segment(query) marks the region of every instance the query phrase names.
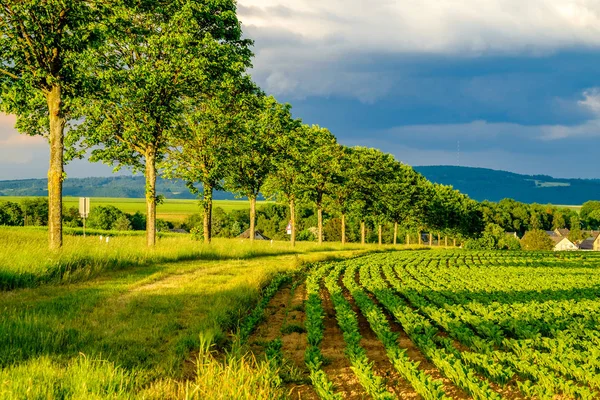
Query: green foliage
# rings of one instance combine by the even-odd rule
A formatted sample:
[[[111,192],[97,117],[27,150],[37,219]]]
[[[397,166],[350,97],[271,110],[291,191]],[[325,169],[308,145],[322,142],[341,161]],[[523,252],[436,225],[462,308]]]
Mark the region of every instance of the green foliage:
[[[581,226],[581,222],[579,218],[574,216],[572,217],[570,222],[571,228],[568,235],[568,239],[573,243],[577,244],[586,239],[587,235],[582,231]],[[588,217],[589,220],[589,214]]]
[[[26,226],[43,226],[48,224],[48,219],[49,209],[48,200],[43,198],[32,198],[23,200],[21,204],[24,216],[24,222]]]
[[[19,204],[10,201],[6,202],[0,203],[0,225],[15,226],[23,226],[24,222],[23,210]]]
[[[595,230],[600,229],[600,201],[589,201],[584,203],[581,209],[580,214],[581,221],[584,228]]]
[[[554,243],[544,230],[531,230],[526,233],[521,240],[521,245],[524,250],[552,250],[554,247]]]
[[[519,250],[521,247],[520,241],[515,237],[506,233],[503,228],[496,224],[491,223],[487,225],[481,237],[476,239],[470,239],[465,242],[465,248],[471,250]]]
[[[94,208],[90,213],[87,220],[87,226],[94,229],[110,230],[117,228],[113,228],[117,220],[122,217],[125,217],[125,214],[119,209],[113,206],[100,206]]]

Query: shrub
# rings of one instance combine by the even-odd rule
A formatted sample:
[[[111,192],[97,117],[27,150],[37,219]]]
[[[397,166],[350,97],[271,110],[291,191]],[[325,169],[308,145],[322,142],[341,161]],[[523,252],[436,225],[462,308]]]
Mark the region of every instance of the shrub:
[[[109,230],[113,229],[113,225],[120,217],[125,216],[125,213],[119,209],[113,206],[109,205],[110,206],[98,206],[92,209],[88,217],[87,226],[93,229]]]
[[[121,215],[115,221],[112,226],[113,231],[114,230],[121,231],[128,231],[132,229],[132,225],[129,219],[126,215]]]
[[[521,245],[524,250],[552,250],[554,247],[554,243],[550,237],[544,231],[540,230],[533,230],[526,232],[524,236],[521,241]]]
[[[22,226],[24,221],[23,218],[23,212],[20,205],[16,203],[12,202],[5,202],[0,204],[0,225],[17,226]]]

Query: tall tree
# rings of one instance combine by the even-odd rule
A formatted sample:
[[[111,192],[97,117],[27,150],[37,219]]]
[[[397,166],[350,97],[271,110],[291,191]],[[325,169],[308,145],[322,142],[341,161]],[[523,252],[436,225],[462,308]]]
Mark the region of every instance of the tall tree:
[[[291,235],[290,240],[292,246],[295,246],[296,234],[296,208],[297,202],[302,193],[302,174],[304,170],[305,155],[309,145],[304,136],[301,121],[291,119],[287,125],[287,129],[274,141],[275,149],[275,153],[272,159],[274,164],[274,170],[264,185],[266,195],[275,196],[280,198],[288,203],[290,212]]]
[[[338,145],[339,149],[337,150],[338,158],[337,179],[329,181],[326,192],[331,208],[340,215],[341,227],[340,225],[341,235],[341,240],[342,244],[346,244],[346,234],[347,216],[350,211],[353,202],[352,198],[354,193],[354,189],[350,183],[353,177],[352,173],[353,169],[352,165],[354,158],[352,153],[354,148]]]
[[[393,245],[397,244],[398,228],[398,224],[409,225],[422,218],[425,212],[429,198],[428,183],[424,177],[413,170],[410,166],[397,162],[393,166],[393,179],[385,185],[383,196],[387,213],[389,218],[394,224]]]
[[[96,147],[92,154],[92,160],[105,162],[119,167],[124,166],[143,171],[146,178],[147,230],[147,245],[154,246],[156,238],[156,211],[157,197],[156,188],[157,166],[164,158],[183,116],[188,100],[200,97],[227,74],[234,76],[249,67],[251,54],[248,40],[241,39],[241,27],[236,15],[236,4],[234,0],[209,1],[181,0],[144,0],[125,4],[116,8],[118,24],[114,25],[111,38],[95,55],[101,66],[98,75],[101,88],[97,96],[92,97],[86,114],[85,129],[87,146]]]
[[[324,198],[331,188],[331,184],[337,181],[340,173],[340,166],[341,150],[334,137],[329,130],[316,126],[303,126],[303,134],[305,139],[309,145],[304,155],[305,161],[303,164],[302,183],[302,189],[304,198],[314,204],[317,210],[318,231],[317,238],[320,245],[323,241],[323,206]]]
[[[199,194],[203,209],[203,234],[205,243],[210,243],[212,238],[212,225],[213,191],[223,189],[223,181],[227,174],[230,160],[235,157],[233,150],[234,144],[244,136],[239,132],[243,129],[244,119],[252,108],[247,105],[248,91],[254,90],[254,86],[250,84],[246,76],[239,79],[228,79],[214,83],[210,92],[196,98],[191,98],[186,101],[181,122],[177,126],[177,131],[172,138],[167,160],[164,164],[166,176],[183,179],[193,193]],[[196,184],[201,184],[201,190],[197,188]]]
[[[365,244],[366,240],[366,219],[375,215],[381,215],[382,208],[380,201],[382,197],[384,183],[390,178],[389,161],[394,159],[389,155],[385,154],[376,149],[361,147],[354,147],[352,153],[353,156],[351,174],[350,179],[348,183],[354,190],[352,198],[351,212],[360,220],[361,228],[361,244]]]
[[[57,0],[1,0],[0,5],[0,110],[17,116],[17,128],[21,133],[44,136],[48,139],[50,147],[50,163],[48,173],[49,222],[49,247],[55,249],[62,247],[62,183],[64,179],[64,155],[65,129],[71,119],[76,118],[76,103],[85,85],[85,77],[81,71],[82,53],[87,49],[99,43],[95,21],[101,20],[101,1]]]
[[[256,218],[256,201],[268,177],[273,171],[275,167],[273,159],[277,150],[276,144],[280,136],[287,134],[293,127],[294,123],[292,119],[289,104],[281,105],[272,96],[254,95],[254,100],[250,106],[246,122],[233,143],[233,150],[226,180],[226,188],[239,195],[248,197],[250,204],[250,241],[254,241]]]

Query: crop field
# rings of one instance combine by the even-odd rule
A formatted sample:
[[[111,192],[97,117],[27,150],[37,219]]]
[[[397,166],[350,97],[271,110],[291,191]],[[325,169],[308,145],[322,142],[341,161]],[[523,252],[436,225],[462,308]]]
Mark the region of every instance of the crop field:
[[[200,213],[201,209],[198,200],[174,199],[166,199],[163,204],[157,205],[157,218],[175,222],[183,222],[189,215]],[[145,199],[115,198],[91,198],[91,207],[112,205],[118,208],[123,212],[132,214],[138,211],[145,215],[146,207]],[[227,212],[234,210],[241,210],[250,208],[248,201],[244,200],[214,200],[214,207],[221,207]],[[64,197],[63,200],[64,207],[79,207],[79,198],[73,197]],[[0,202],[7,201],[20,202],[28,197],[2,196]],[[268,202],[265,201],[257,201],[257,207]]]
[[[376,253],[345,261],[315,265],[308,273],[306,279],[284,286],[267,308],[267,320],[249,339],[258,353],[263,353],[286,371],[294,370],[289,365],[304,371],[305,385],[297,376],[291,390],[295,398],[369,398],[382,399],[405,398],[443,399],[454,398],[497,399],[600,399],[600,256],[594,253],[570,253],[419,251]],[[292,382],[294,374],[285,374]]]
[[[218,239],[209,246],[176,235],[163,237],[154,250],[146,249],[140,236],[115,237],[109,244],[92,237],[67,236],[63,251],[49,254],[45,248],[46,232],[38,229],[0,228],[0,310],[0,398],[5,399],[388,399],[600,399],[600,298],[600,257],[597,253],[501,252],[474,252],[454,250],[411,250],[404,247],[301,243],[294,249],[284,242],[249,243],[236,239]]]

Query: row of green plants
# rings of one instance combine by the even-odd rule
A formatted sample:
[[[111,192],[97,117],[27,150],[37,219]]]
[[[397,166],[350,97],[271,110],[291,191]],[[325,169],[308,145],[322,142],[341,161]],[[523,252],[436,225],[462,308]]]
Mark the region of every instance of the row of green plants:
[[[423,274],[422,269],[420,275],[424,285],[419,288],[420,283],[413,281],[411,285],[422,291],[424,296],[439,306],[444,305],[443,311],[451,314],[452,326],[456,329],[461,326],[470,325],[483,339],[476,338],[472,335],[464,335],[460,340],[468,344],[474,340],[477,348],[491,352],[490,346],[485,346],[486,340],[505,350],[514,352],[520,360],[539,365],[552,371],[545,371],[544,378],[557,374],[579,381],[597,389],[599,380],[597,374],[589,373],[599,367],[598,362],[589,356],[589,350],[597,345],[597,337],[593,322],[589,322],[586,316],[582,322],[569,315],[591,316],[598,312],[599,304],[595,300],[584,299],[577,301],[561,301],[549,295],[544,307],[537,307],[532,303],[519,309],[505,305],[497,307],[491,312],[481,305],[469,308],[449,306],[449,302],[465,304],[469,301],[460,293],[453,293],[445,296],[438,293],[449,293],[446,286],[438,282],[436,276]],[[567,384],[564,389],[567,393],[580,391],[576,386]],[[497,286],[497,280],[493,279],[485,285]],[[510,317],[517,319],[518,323],[510,323]],[[527,364],[521,364],[522,369],[529,369]],[[557,380],[557,385],[562,386],[566,385]],[[465,326],[464,330],[468,332],[469,328]],[[511,357],[504,355],[505,360]],[[570,347],[569,352],[563,351]],[[407,267],[406,272],[412,272]]]
[[[325,312],[322,304],[321,295],[321,280],[328,274],[332,267],[332,263],[327,263],[315,268],[308,275],[306,279],[306,287],[307,299],[305,305],[305,313],[306,315],[305,326],[307,333],[307,347],[305,351],[305,362],[310,372],[310,377],[313,387],[320,398],[328,400],[338,400],[342,398],[341,394],[336,393],[334,384],[329,379],[326,374],[322,369],[325,360],[319,348],[324,337],[325,326],[323,321],[325,317]]]
[[[517,389],[526,397],[552,398],[558,394],[576,398],[596,398],[598,386],[597,371],[600,367],[596,357],[600,336],[596,331],[595,316],[600,309],[595,283],[598,279],[597,266],[600,259],[594,255],[557,255],[553,253],[523,253],[475,252],[471,253],[433,252],[418,254],[403,252],[383,255],[371,255],[360,260],[366,265],[360,272],[362,282],[367,289],[377,281],[381,284],[379,295],[392,289],[405,303],[405,314],[412,314],[434,332],[445,332],[447,336],[431,333],[431,341],[469,366],[473,371],[484,376],[502,387]]]
[[[399,335],[391,330],[388,320],[382,310],[374,304],[367,294],[363,291],[354,278],[359,267],[354,263],[346,268],[343,279],[343,283],[356,303],[361,312],[369,322],[370,326],[384,346],[391,363],[402,376],[410,383],[417,393],[425,399],[446,399],[450,398],[444,392],[442,382],[434,380],[427,374],[423,370],[419,369],[419,363],[411,360],[406,353],[406,349],[399,349],[398,342]]]
[[[343,334],[345,345],[345,353],[349,360],[354,373],[366,393],[375,399],[393,399],[396,397],[386,389],[386,385],[381,376],[376,375],[373,368],[373,362],[368,359],[365,349],[361,346],[360,342],[362,337],[360,333],[359,325],[357,316],[348,300],[343,296],[343,291],[338,282],[341,275],[345,268],[344,263],[339,263],[324,280],[327,289],[334,307],[338,324]]]
[[[426,317],[443,329],[453,338],[470,348],[473,352],[458,352],[450,343],[446,343],[446,349],[454,352],[481,373],[498,383],[504,385],[514,378],[517,373],[522,380],[517,381],[518,388],[526,395],[534,395],[541,398],[552,398],[557,391],[580,398],[592,398],[594,394],[585,388],[580,388],[567,381],[562,380],[552,372],[552,368],[539,360],[534,349],[525,349],[514,354],[510,350],[512,339],[502,336],[495,325],[481,319],[465,317],[465,313],[456,312],[454,307],[449,306],[449,299],[439,294],[434,286],[422,286],[408,274],[408,270],[401,266],[395,268],[400,280],[394,276],[392,271],[385,265],[384,270],[389,281],[406,300]],[[474,327],[476,331],[485,333],[482,340],[470,327]],[[437,299],[430,303],[428,299]]]
[[[361,284],[374,295],[402,327],[409,337],[430,361],[447,377],[459,387],[476,399],[498,399],[503,398],[489,386],[488,382],[477,377],[472,369],[452,352],[443,347],[438,347],[437,338],[439,331],[422,316],[409,307],[393,290],[389,288],[381,276],[378,265],[375,265],[377,273],[366,276],[364,272],[361,278]]]

